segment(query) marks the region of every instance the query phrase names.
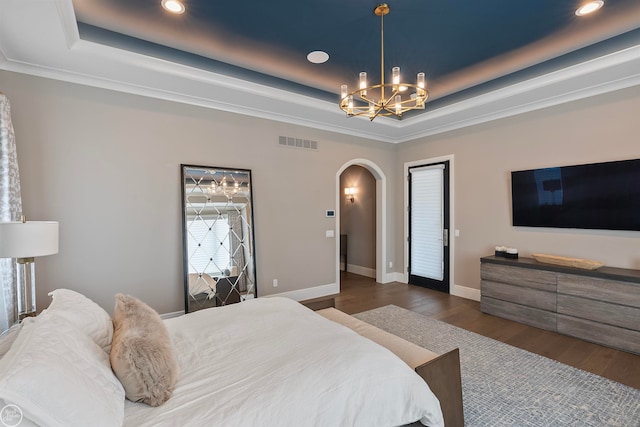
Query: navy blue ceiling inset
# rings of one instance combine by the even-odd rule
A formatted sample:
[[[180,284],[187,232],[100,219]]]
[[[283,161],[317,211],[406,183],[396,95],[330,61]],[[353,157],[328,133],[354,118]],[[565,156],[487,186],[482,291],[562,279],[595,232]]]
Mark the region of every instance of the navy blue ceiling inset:
[[[279,0],[268,2],[185,0],[186,12],[182,15],[170,15],[161,8],[159,0],[73,0],[81,38],[159,57],[322,99],[337,101],[340,84],[355,85],[359,71],[367,71],[371,82],[380,80],[380,19],[373,14],[376,1],[312,0],[305,1]],[[449,96],[524,72],[542,64],[560,63],[563,57],[578,60],[588,58],[588,49],[616,48],[632,39],[636,45],[640,37],[640,3],[636,0],[607,0],[603,9],[591,16],[579,18],[574,13],[580,1],[542,0],[535,2],[500,0],[473,2],[466,0],[397,0],[388,2],[392,12],[385,17],[385,74],[395,65],[401,66],[404,81],[413,82],[418,71],[426,72],[432,100]],[[305,55],[314,50],[324,50],[331,57],[326,64],[310,64]]]

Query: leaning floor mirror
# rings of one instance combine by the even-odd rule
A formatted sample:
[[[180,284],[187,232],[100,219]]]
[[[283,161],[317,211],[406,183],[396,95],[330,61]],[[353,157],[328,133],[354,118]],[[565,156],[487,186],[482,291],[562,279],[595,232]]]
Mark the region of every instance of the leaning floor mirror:
[[[251,170],[185,165],[181,165],[182,193],[183,249],[185,304],[185,312],[191,312],[202,309],[230,304],[257,297],[254,246]]]

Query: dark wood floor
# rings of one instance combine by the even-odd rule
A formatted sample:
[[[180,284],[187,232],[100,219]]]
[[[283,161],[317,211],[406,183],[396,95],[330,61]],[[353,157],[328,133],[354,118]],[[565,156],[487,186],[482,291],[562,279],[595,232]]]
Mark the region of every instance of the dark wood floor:
[[[408,309],[421,314],[544,356],[575,367],[616,381],[640,389],[640,356],[602,346],[482,313],[478,302],[415,286],[400,283],[376,284],[373,279],[351,273],[342,273],[341,292],[335,297],[336,308],[350,314],[356,313],[391,304]]]

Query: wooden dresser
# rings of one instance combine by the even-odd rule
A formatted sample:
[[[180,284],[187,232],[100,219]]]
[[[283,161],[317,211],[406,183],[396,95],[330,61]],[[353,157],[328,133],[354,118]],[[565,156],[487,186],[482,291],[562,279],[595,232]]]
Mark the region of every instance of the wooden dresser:
[[[530,258],[509,259],[492,256],[481,258],[481,310],[486,313],[604,345],[635,353],[640,355],[640,270],[603,267],[596,270],[586,270],[540,263]]]

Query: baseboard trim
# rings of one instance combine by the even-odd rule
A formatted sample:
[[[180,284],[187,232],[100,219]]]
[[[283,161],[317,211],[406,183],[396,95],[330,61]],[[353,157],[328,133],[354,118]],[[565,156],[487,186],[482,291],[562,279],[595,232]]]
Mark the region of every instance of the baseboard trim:
[[[391,272],[393,273],[388,273],[384,274],[383,278],[384,282],[382,283],[398,282],[402,283],[406,283],[404,274],[397,272]]]
[[[454,284],[450,286],[450,295],[456,296],[476,301],[480,301],[480,290],[478,289],[461,286]],[[407,275],[397,272],[392,273],[385,274],[385,279],[389,279],[389,281],[394,281],[407,284],[408,283],[408,279]]]
[[[160,315],[161,319],[165,320],[166,319],[177,317],[184,315],[186,313],[183,311],[178,311],[174,312],[166,313]]]
[[[340,292],[339,284],[334,283],[325,285],[268,295],[263,297],[286,297],[294,300],[299,301],[337,294]],[[456,296],[477,301],[480,301],[480,290],[472,288],[457,285],[453,285],[450,290],[450,294]],[[385,283],[396,282],[405,283],[403,273],[393,272],[384,275]],[[159,315],[163,320],[181,316],[185,314],[184,310],[174,312],[166,313]],[[375,278],[375,269],[373,276],[367,276]],[[353,272],[357,274],[365,274]]]
[[[471,288],[457,285],[453,285],[450,290],[450,294],[456,296],[476,301],[480,301],[481,294],[479,289]]]
[[[335,283],[324,285],[308,288],[268,295],[263,296],[266,298],[271,297],[286,297],[297,301],[301,301],[331,295],[338,294],[340,290],[339,284]]]
[[[268,295],[263,296],[266,298],[271,297],[286,297],[294,300],[299,301],[337,294],[340,292],[339,285],[335,283],[324,285],[314,287]],[[184,315],[185,311],[177,311],[175,312],[165,313],[159,316],[164,320]]]
[[[347,271],[353,273],[361,275],[367,277],[376,279],[376,270],[374,269],[369,268],[351,264],[347,264]]]

